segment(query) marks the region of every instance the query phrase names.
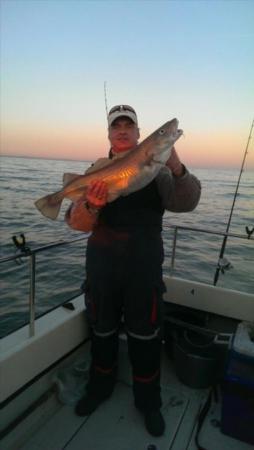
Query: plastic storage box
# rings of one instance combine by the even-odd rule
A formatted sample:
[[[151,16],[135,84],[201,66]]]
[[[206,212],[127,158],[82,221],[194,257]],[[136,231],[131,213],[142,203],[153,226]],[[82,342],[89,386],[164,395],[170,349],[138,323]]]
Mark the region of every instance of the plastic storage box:
[[[243,335],[243,324],[240,326],[241,338],[246,339],[246,347],[242,339],[241,344],[242,353],[239,352],[239,340],[237,334],[230,354],[229,361],[222,388],[222,405],[221,428],[222,432],[235,438],[249,443],[254,445],[254,346],[247,334]]]

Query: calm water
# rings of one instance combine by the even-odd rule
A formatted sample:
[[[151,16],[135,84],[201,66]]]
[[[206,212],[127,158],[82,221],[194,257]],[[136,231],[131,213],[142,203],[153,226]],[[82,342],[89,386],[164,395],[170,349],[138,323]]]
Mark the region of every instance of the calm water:
[[[61,239],[68,239],[82,235],[81,233],[70,230],[64,222],[63,217],[69,201],[66,201],[57,221],[52,221],[42,216],[33,205],[39,197],[60,189],[63,172],[72,172],[83,173],[90,164],[85,162],[1,157],[0,185],[2,190],[0,235],[1,243],[1,257],[15,253],[12,236],[24,233],[28,247],[33,248]],[[239,174],[239,170],[192,169],[202,183],[202,196],[198,207],[191,213],[173,214],[167,211],[164,216],[164,229],[163,236],[166,257],[164,267],[165,274],[169,272],[173,233],[168,225],[179,225],[225,232]],[[36,287],[36,314],[40,314],[60,303],[79,291],[84,275],[85,262],[84,257],[86,240],[37,254]],[[216,237],[203,233],[179,231],[174,275],[212,284],[222,241],[222,237]],[[1,263],[1,334],[3,335],[18,327],[28,320],[29,270],[28,260],[26,258],[23,264],[18,265],[14,262]],[[247,240],[230,238],[227,242],[225,256],[234,267],[219,277],[218,285],[247,292],[254,293],[254,240]],[[246,235],[245,226],[254,227],[254,172],[245,170],[242,177],[229,232]]]

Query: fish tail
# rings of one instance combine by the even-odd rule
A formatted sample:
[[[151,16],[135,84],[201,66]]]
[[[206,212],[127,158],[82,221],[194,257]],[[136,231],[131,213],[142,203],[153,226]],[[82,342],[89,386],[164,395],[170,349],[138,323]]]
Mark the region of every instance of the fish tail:
[[[50,194],[39,199],[34,203],[36,207],[44,216],[54,220],[56,219],[59,213],[64,196],[62,192],[63,191],[60,191],[53,194]]]

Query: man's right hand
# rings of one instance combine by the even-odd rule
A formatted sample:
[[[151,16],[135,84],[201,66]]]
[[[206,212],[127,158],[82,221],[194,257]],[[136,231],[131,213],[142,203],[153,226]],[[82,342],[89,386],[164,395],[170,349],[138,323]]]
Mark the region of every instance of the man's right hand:
[[[103,207],[107,203],[108,193],[108,189],[107,185],[104,181],[98,180],[94,180],[89,186],[87,190],[86,196],[86,200],[90,208],[99,209]]]

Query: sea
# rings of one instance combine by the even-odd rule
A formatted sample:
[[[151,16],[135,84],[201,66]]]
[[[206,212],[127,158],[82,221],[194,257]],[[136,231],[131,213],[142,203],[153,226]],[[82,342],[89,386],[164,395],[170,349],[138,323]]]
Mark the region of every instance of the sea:
[[[1,156],[0,161],[1,214],[0,239],[1,259],[17,254],[19,250],[14,245],[13,236],[21,244],[24,235],[26,247],[31,250],[56,242],[75,239],[81,237],[85,238],[70,244],[49,249],[36,254],[36,283],[35,294],[36,316],[41,315],[79,293],[85,274],[85,255],[87,235],[70,229],[64,221],[64,213],[68,207],[69,201],[65,200],[58,219],[53,221],[42,216],[34,206],[34,202],[40,197],[61,189],[63,173],[68,172],[83,174],[92,163],[87,161],[56,160]],[[165,257],[163,269],[165,274],[172,273],[176,276],[206,283],[213,284],[223,238],[221,235],[211,235],[210,231],[222,233],[226,231],[234,198],[240,170],[196,168],[188,169],[201,180],[202,194],[198,207],[192,212],[180,213],[164,212],[163,234]],[[218,286],[254,294],[254,232],[248,240],[247,230],[251,231],[254,226],[254,172],[246,168],[242,174],[230,224],[229,233],[238,237],[228,237],[226,244],[224,256],[227,268],[219,273]],[[29,308],[30,264],[29,257],[1,263],[1,300],[0,305],[1,327],[1,338],[22,326],[29,321]],[[171,265],[174,231],[176,226],[180,227],[177,233],[177,243],[173,273]],[[195,231],[188,229],[194,227],[202,231]]]

